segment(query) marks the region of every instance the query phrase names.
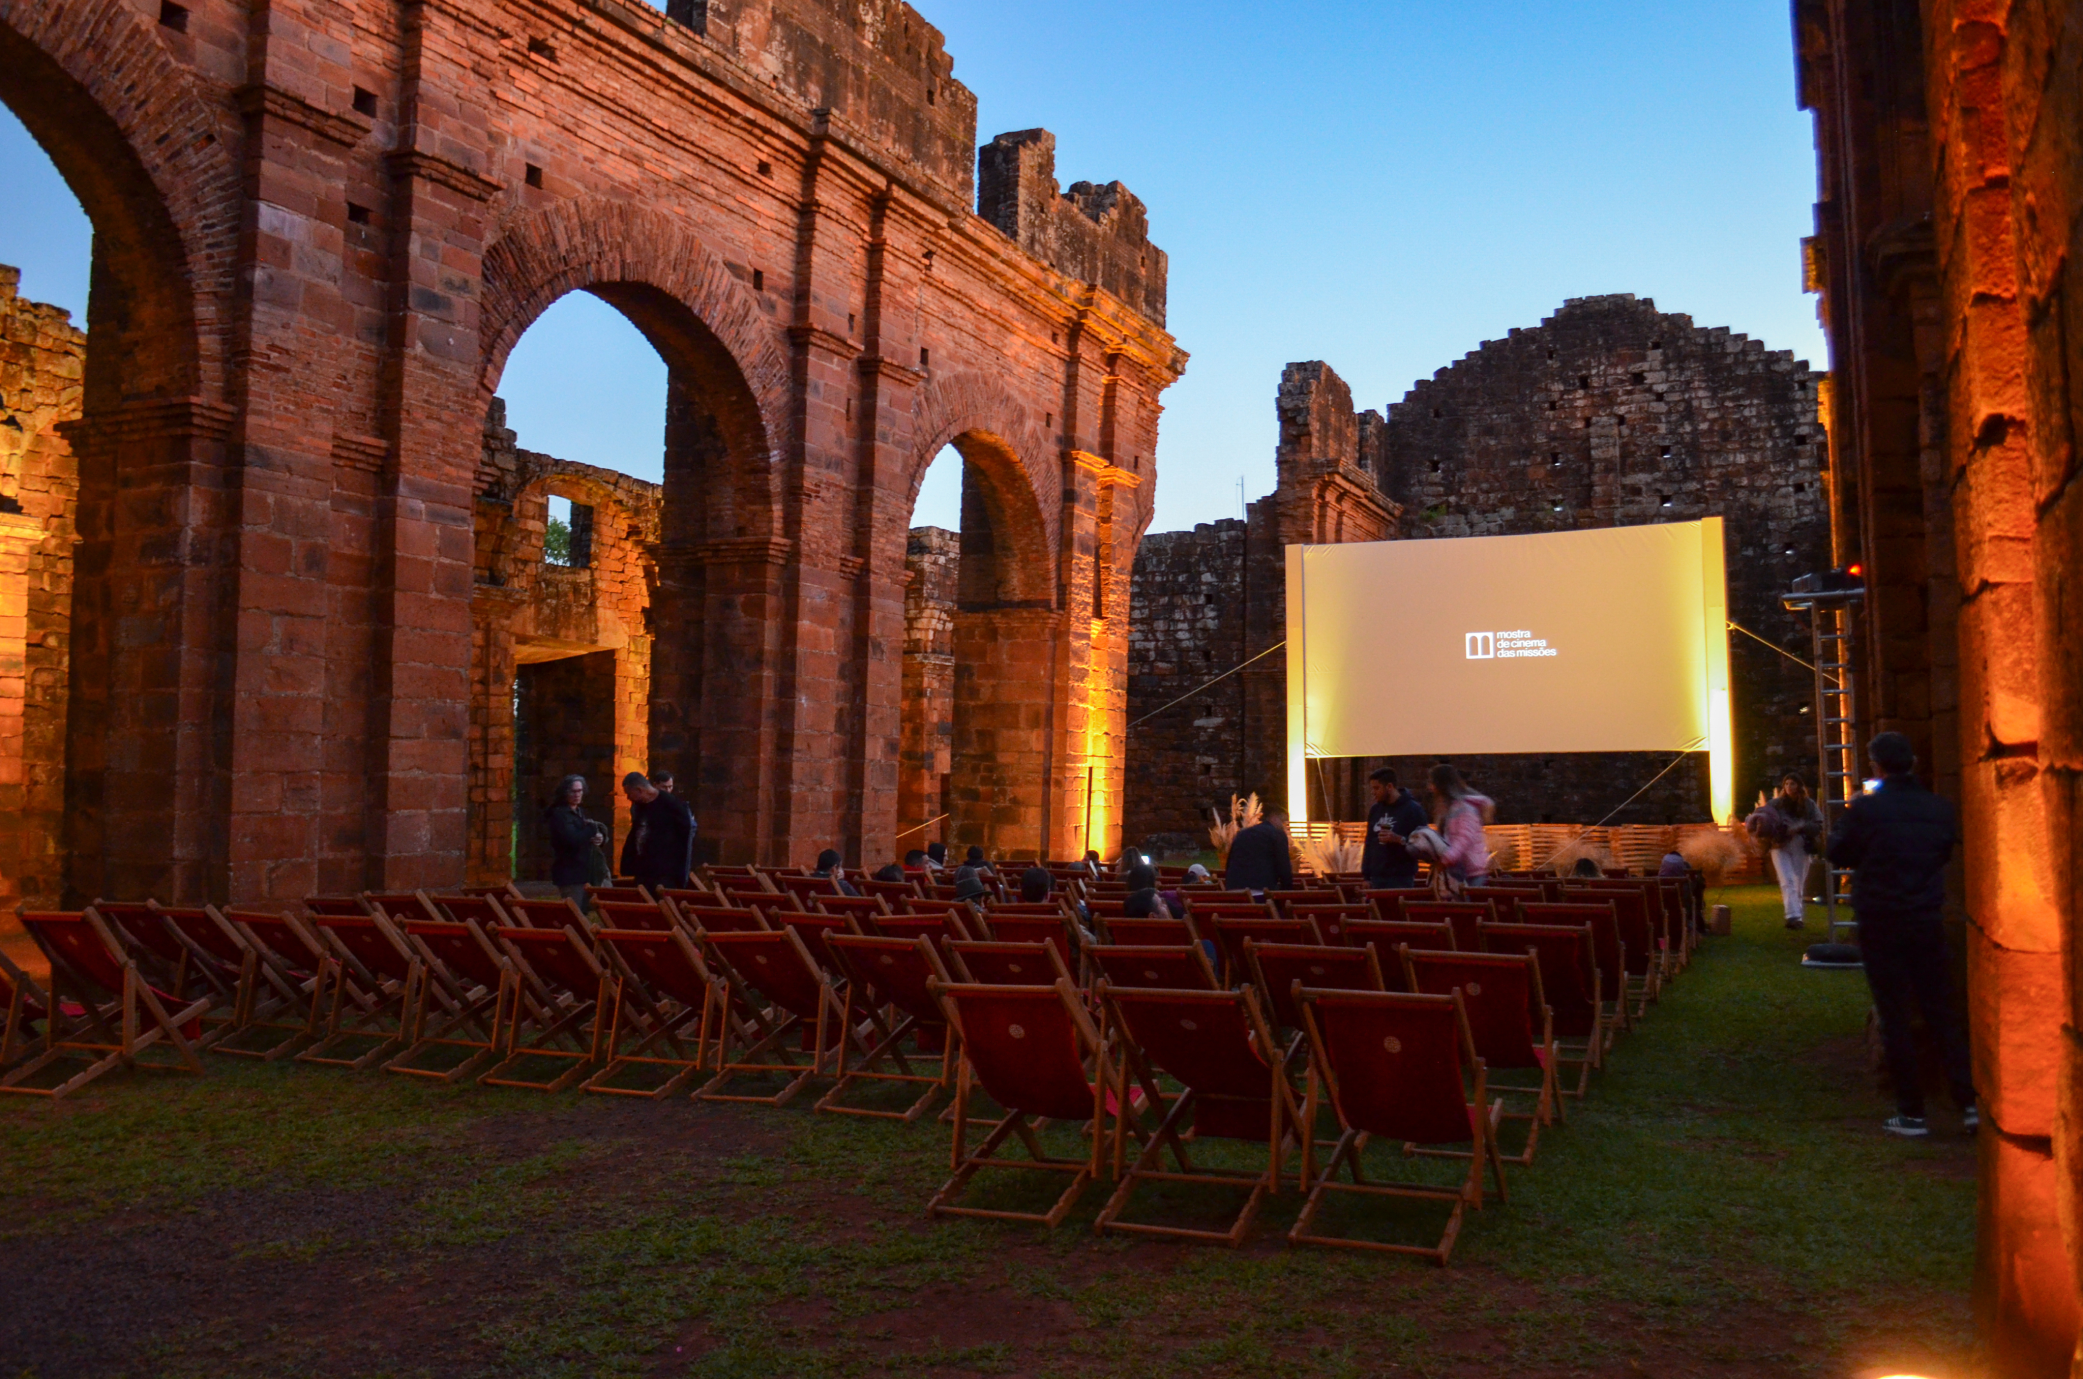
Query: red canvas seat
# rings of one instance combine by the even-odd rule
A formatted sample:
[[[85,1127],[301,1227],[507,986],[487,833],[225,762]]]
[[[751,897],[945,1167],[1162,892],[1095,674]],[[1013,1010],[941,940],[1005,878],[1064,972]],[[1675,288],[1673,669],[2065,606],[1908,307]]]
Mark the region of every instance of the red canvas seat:
[[[553,930],[571,926],[583,933],[588,926],[586,917],[570,899],[561,896],[553,899],[515,899],[502,903],[512,923],[528,927],[548,928]]]
[[[763,932],[769,928],[760,910],[718,905],[675,905],[674,909],[683,925],[697,933],[718,932]],[[641,924],[613,925],[607,927],[634,928],[671,927],[652,924],[647,916],[633,914],[625,917],[647,921]]]
[[[866,896],[882,898],[892,906],[903,900],[921,898],[917,885],[913,880],[893,881],[881,881],[870,878],[857,881],[854,885]]]
[[[664,902],[617,900],[601,900],[594,903],[594,911],[600,918],[601,927],[620,929],[669,929],[674,922],[673,913]],[[579,933],[586,933],[588,927],[582,923],[576,927]],[[546,923],[538,927],[549,927]]]
[[[879,936],[906,939],[925,936],[938,946],[950,939],[966,940],[972,937],[972,932],[954,908],[946,908],[935,914],[891,914],[872,917],[872,932]]]
[[[335,958],[334,978],[325,997],[325,1023],[318,1043],[296,1055],[298,1061],[361,1069],[385,1059],[395,1048],[410,1041],[425,974],[423,962],[389,921],[364,915],[359,917],[313,913],[309,921],[312,932]]]
[[[629,904],[655,904],[658,898],[647,888],[641,885],[592,886],[585,888],[589,904],[597,906],[598,902],[605,901]]]
[[[1398,954],[1412,990],[1433,996],[1460,992],[1477,1054],[1483,1059],[1492,1093],[1530,1094],[1535,1100],[1531,1111],[1507,1111],[1505,1118],[1528,1122],[1528,1136],[1519,1154],[1503,1156],[1507,1162],[1531,1166],[1542,1127],[1554,1123],[1561,1109],[1552,1021],[1544,999],[1537,956],[1529,953],[1431,952],[1402,947]],[[1498,1071],[1532,1071],[1539,1079],[1537,1087],[1500,1083]],[[1419,1150],[1431,1154],[1458,1154],[1463,1151]]]
[[[1455,949],[1458,945],[1451,925],[1444,923],[1418,923],[1364,920],[1347,924],[1345,932],[1347,946],[1358,947],[1373,944],[1381,953],[1392,955],[1399,944],[1409,944],[1430,949]],[[1400,982],[1400,970],[1392,971],[1394,965],[1392,957],[1383,972],[1392,979],[1391,990]]]
[[[1302,1027],[1301,1011],[1293,996],[1294,987],[1379,991],[1387,989],[1377,949],[1372,944],[1356,948],[1330,945],[1261,944],[1253,940],[1246,945],[1247,967],[1259,994],[1263,1012],[1276,1027],[1299,1031]]]
[[[849,917],[778,908],[761,911],[769,927],[775,929],[785,928],[796,933],[803,941],[806,951],[820,961],[824,952],[823,937],[829,933],[852,933],[858,931]]]
[[[1644,1016],[1648,1006],[1660,1000],[1663,970],[1661,933],[1657,922],[1661,912],[1660,900],[1655,900],[1654,885],[1640,880],[1584,882],[1566,888],[1565,900],[1581,903],[1611,903],[1614,907],[1617,932],[1624,954],[1632,1016]]]
[[[1071,970],[1075,961],[1062,913],[1042,916],[1010,914],[994,909],[986,915],[993,939],[1000,942],[1022,943],[1045,942],[1055,948],[1067,971]]]
[[[1497,921],[1500,917],[1489,901],[1445,901],[1406,902],[1400,908],[1401,922],[1420,924],[1448,924],[1454,933],[1453,949],[1465,952],[1479,951],[1479,928],[1482,923]]]
[[[1489,1165],[1501,1201],[1507,1191],[1495,1140],[1504,1102],[1488,1098],[1485,1074],[1460,996],[1300,989],[1298,995],[1312,1061],[1311,1104],[1304,1109],[1305,1124],[1312,1120],[1318,1087],[1329,1099],[1340,1126],[1340,1139],[1320,1174],[1312,1174],[1311,1152],[1305,1147],[1305,1175],[1311,1182],[1309,1195],[1288,1237],[1290,1242],[1419,1254],[1446,1266],[1467,1206],[1483,1207],[1485,1163]],[[1328,1198],[1337,1193],[1451,1202],[1451,1211],[1437,1244],[1429,1247],[1316,1234],[1313,1226]],[[1469,1174],[1455,1190],[1384,1181],[1379,1163],[1361,1170],[1366,1147],[1376,1138],[1419,1149],[1470,1144]],[[1341,1168],[1352,1181],[1337,1182]]]
[[[1356,921],[1369,921],[1375,918],[1374,910],[1368,905],[1356,905],[1342,902],[1293,904],[1285,912],[1289,918],[1308,919],[1315,923],[1325,943],[1335,945],[1346,943],[1345,926]]]
[[[1198,942],[1173,945],[1093,945],[1085,951],[1099,977],[1117,988],[1218,990],[1223,989],[1204,948]]]
[[[1186,916],[1204,936],[1208,936],[1210,923],[1218,919],[1269,920],[1276,918],[1272,905],[1265,902],[1209,902],[1194,899],[1185,901]]]
[[[1493,905],[1496,917],[1501,922],[1513,921],[1518,906],[1525,903],[1544,903],[1550,900],[1550,883],[1529,883],[1525,885],[1467,887],[1462,898],[1471,902],[1487,902]]]
[[[1372,906],[1375,911],[1375,917],[1382,920],[1394,920],[1398,918],[1403,901],[1430,901],[1438,898],[1435,892],[1429,887],[1410,888],[1393,888],[1365,889],[1360,894],[1360,900]]]
[[[1589,927],[1592,940],[1591,953],[1599,978],[1602,1000],[1611,1010],[1605,1021],[1605,1038],[1609,1048],[1619,1032],[1633,1026],[1627,998],[1627,954],[1620,933],[1616,908],[1609,899],[1592,902],[1577,902],[1557,904],[1531,903],[1520,906],[1520,923],[1536,927]]]
[[[746,992],[769,1003],[767,1012],[755,1012],[759,1020],[756,1036],[742,1036],[732,1020],[723,1023],[717,1073],[694,1094],[700,1099],[783,1105],[813,1079],[836,1074],[840,1043],[852,1036],[845,1023],[845,1006],[823,965],[810,953],[800,932],[783,926],[767,932],[707,933],[703,946]],[[775,1074],[787,1080],[781,1092],[763,1096],[728,1093],[727,1088],[739,1077]],[[786,1041],[793,1036],[808,1048],[790,1048]]]
[[[347,918],[368,917],[371,912],[363,897],[359,895],[320,896],[313,895],[304,898],[303,902],[307,915]]]
[[[499,1062],[478,1078],[479,1085],[516,1087],[551,1092],[562,1091],[588,1075],[599,1058],[606,979],[589,942],[571,929],[552,930],[498,925],[485,933],[506,956],[513,979],[508,980],[503,1009],[495,1016]],[[567,1065],[557,1076],[548,1079],[523,1077],[520,1072],[531,1060]]]
[[[879,896],[862,896],[822,895],[815,897],[815,908],[819,913],[852,918],[860,929],[866,930],[870,921],[888,912],[888,907]]]
[[[362,898],[365,904],[372,912],[380,912],[394,923],[401,924],[420,920],[439,921],[443,919],[423,890],[406,892],[364,892]]]
[[[1113,944],[1136,946],[1170,946],[1198,942],[1199,936],[1188,921],[1178,918],[1131,918],[1120,916],[1107,916],[1101,922],[1106,935]]]
[[[812,897],[841,894],[836,878],[805,875],[790,875],[777,878],[780,888],[802,908],[807,908]]]
[[[1203,919],[1196,917],[1196,926],[1200,933],[1216,942],[1223,961],[1227,984],[1236,985],[1248,979],[1249,965],[1243,949],[1246,942],[1321,946],[1325,939],[1313,922],[1306,919],[1280,919],[1263,915],[1245,916],[1216,915]]]
[[[163,1069],[201,1074],[204,1069],[194,1044],[201,1034],[200,1019],[215,1002],[208,996],[184,1006],[172,994],[154,989],[105,923],[93,913],[23,911],[19,919],[50,964],[50,987],[43,1004],[45,1029],[39,1052],[0,1076],[0,1092],[61,1098],[119,1067]],[[74,1061],[87,1065],[54,1085],[39,1085],[31,1081],[46,1068]],[[173,1062],[155,1055],[171,1051]]]
[[[957,980],[967,984],[1000,985],[1049,985],[1058,980],[1068,980],[1070,975],[1058,949],[1046,941],[1022,943],[987,941],[950,941],[946,946],[950,965]]]
[[[272,1062],[320,1038],[325,1022],[329,987],[345,981],[345,975],[306,922],[269,911],[231,909],[223,912],[165,912],[168,929],[196,935],[195,944],[219,943],[228,935],[246,950],[239,995],[231,1021],[209,1044],[214,1052]],[[257,1046],[249,1041],[256,1033],[263,1040]]]
[[[504,1041],[502,1024],[514,975],[510,963],[482,930],[473,925],[415,920],[402,926],[404,937],[418,952],[424,964],[418,1007],[412,1019],[414,1036],[404,1049],[383,1064],[386,1071],[453,1082],[463,1080],[494,1059]],[[464,1058],[445,1066],[427,1066],[424,1059],[461,1049]]]
[[[963,1047],[955,1103],[952,1175],[928,1204],[928,1213],[1057,1225],[1100,1172],[1106,1144],[1106,1101],[1111,1079],[1100,1036],[1067,976],[1050,983],[1013,985],[932,982],[932,987]],[[1071,1182],[1047,1211],[1038,1213],[961,1205],[970,1181],[985,1168],[1071,1175]],[[1088,1153],[1082,1160],[1051,1155],[1041,1146],[1039,1121],[1092,1122]],[[978,1085],[1006,1111],[973,1151],[967,1147],[971,1090]],[[1023,1160],[997,1154],[1010,1138],[1018,1138],[1030,1155]],[[1050,961],[1058,961],[1048,945],[1037,945]]]
[[[720,981],[705,962],[691,937],[684,930],[603,930],[597,934],[614,974],[609,1002],[608,1032],[601,1046],[607,1061],[601,1070],[581,1085],[584,1091],[661,1099],[677,1092],[707,1064],[711,1022],[728,998]],[[635,1069],[670,1068],[665,1082],[642,1087],[616,1085],[616,1079]],[[690,1022],[696,1026],[696,1044],[691,1054],[681,1041]],[[623,1039],[632,1041],[625,1051]]]
[[[928,983],[949,978],[930,940],[922,936],[898,938],[830,932],[823,940],[838,969],[847,977],[844,1027],[853,1028],[857,1011],[867,1016],[875,1029],[874,1044],[849,1066],[846,1044],[841,1044],[837,1083],[816,1105],[815,1110],[911,1122],[923,1114],[951,1083],[953,1045],[944,1014]],[[902,1111],[848,1105],[845,1097],[863,1083],[893,1083],[924,1088],[916,1100]],[[940,1067],[931,1074],[914,1071],[903,1046],[913,1041],[912,1057],[935,1057]],[[896,1012],[895,1023],[885,1023],[879,1012],[884,1007]]]
[[[1119,1184],[1097,1219],[1095,1228],[1240,1245],[1267,1196],[1278,1192],[1284,1150],[1297,1135],[1301,1117],[1276,1044],[1251,987],[1219,991],[1117,987],[1102,979],[1097,988],[1106,1030],[1119,1033],[1141,1063],[1179,1082],[1183,1088],[1126,1171],[1126,1121],[1116,1120],[1113,1150]],[[1250,1188],[1246,1199],[1225,1230],[1122,1220],[1138,1186],[1151,1182]],[[1260,1142],[1266,1146],[1265,1164],[1259,1171],[1227,1169],[1193,1161],[1200,1144],[1215,1140]],[[1175,1163],[1171,1170],[1159,1166],[1167,1151]],[[1180,1136],[1190,1128],[1194,1139],[1190,1147]]]
[[[1607,1042],[1601,980],[1592,957],[1592,936],[1589,927],[1501,925],[1486,925],[1482,934],[1485,951],[1497,953],[1531,953],[1539,966],[1543,999],[1548,1009],[1559,1062],[1579,1064],[1579,1074],[1575,1088],[1562,1088],[1568,1095],[1584,1096],[1592,1069],[1601,1068]]]
[[[436,912],[435,917],[448,922],[476,924],[488,933],[495,927],[504,927],[525,922],[509,912],[506,905],[513,897],[507,897],[504,903],[498,894],[429,893],[424,897]]]
[[[1320,886],[1283,890],[1269,890],[1264,893],[1264,900],[1273,907],[1276,913],[1284,917],[1294,917],[1291,912],[1294,907],[1300,905],[1318,905],[1341,902],[1341,894],[1333,887]]]

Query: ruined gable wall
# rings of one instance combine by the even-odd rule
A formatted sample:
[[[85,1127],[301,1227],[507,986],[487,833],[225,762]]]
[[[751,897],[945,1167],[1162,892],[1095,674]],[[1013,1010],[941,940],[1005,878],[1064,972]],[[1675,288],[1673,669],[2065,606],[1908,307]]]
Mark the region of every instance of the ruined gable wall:
[[[0,914],[23,901],[56,905],[63,889],[64,748],[78,467],[71,448],[56,427],[79,417],[86,334],[71,324],[68,311],[20,298],[18,269],[0,266]]]
[[[1405,534],[1414,538],[1519,534],[1724,516],[1732,619],[1808,660],[1808,627],[1778,605],[1793,576],[1828,566],[1830,554],[1825,468],[1829,459],[1817,408],[1818,379],[1806,365],[1724,328],[1707,329],[1628,295],[1573,300],[1535,329],[1515,330],[1419,383],[1388,412],[1375,459],[1383,489],[1406,507]],[[1775,774],[1794,769],[1815,781],[1811,678],[1805,670],[1737,632],[1730,635],[1739,807]],[[1632,754],[1618,758],[1471,758],[1461,764],[1499,801],[1501,822],[1593,822],[1669,763],[1667,755]],[[1615,822],[1664,823],[1708,816],[1705,758],[1671,773]]]

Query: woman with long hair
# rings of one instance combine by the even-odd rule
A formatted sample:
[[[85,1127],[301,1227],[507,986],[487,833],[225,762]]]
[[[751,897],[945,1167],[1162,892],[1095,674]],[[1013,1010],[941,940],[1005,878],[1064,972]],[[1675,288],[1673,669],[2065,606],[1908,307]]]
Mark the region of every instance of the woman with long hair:
[[[1493,801],[1473,790],[1454,766],[1441,762],[1430,769],[1428,780],[1432,795],[1434,826],[1445,842],[1445,850],[1435,864],[1463,885],[1478,882],[1488,875],[1492,859],[1483,826],[1495,815]]]

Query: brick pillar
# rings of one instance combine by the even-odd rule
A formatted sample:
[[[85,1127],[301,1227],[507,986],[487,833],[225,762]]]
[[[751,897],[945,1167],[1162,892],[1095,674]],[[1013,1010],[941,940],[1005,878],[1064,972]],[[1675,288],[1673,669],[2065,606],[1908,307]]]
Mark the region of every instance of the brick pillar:
[[[470,781],[471,829],[465,878],[469,884],[498,884],[515,875],[514,688],[517,670],[511,622],[522,596],[506,588],[481,584],[473,595],[472,697],[470,707]]]
[[[42,542],[42,521],[24,514],[0,512],[0,913],[9,913],[23,899],[26,864],[38,841],[32,836],[25,808],[26,789],[25,710],[27,696],[28,576],[32,557]]]
[[[1057,683],[1061,677],[1065,614],[1045,608],[964,608],[955,613],[953,642],[955,663],[951,788],[951,853],[979,844],[993,859],[1020,860],[1041,857],[1050,842],[1052,792],[1049,775]]]
[[[939,528],[916,528],[911,532],[908,549],[904,639],[902,645],[902,705],[897,784],[897,835],[890,849],[897,856],[947,837],[942,782],[951,769],[954,678],[953,644],[959,535]]]

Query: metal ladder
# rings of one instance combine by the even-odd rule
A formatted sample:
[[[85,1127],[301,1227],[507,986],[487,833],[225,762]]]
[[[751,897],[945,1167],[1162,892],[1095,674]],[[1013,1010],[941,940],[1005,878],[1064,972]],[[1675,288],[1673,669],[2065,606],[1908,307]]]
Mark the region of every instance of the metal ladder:
[[[1829,837],[1834,811],[1845,809],[1861,791],[1853,651],[1853,607],[1863,599],[1863,587],[1824,590],[1802,586],[1821,582],[1805,576],[1782,601],[1788,610],[1809,612],[1815,684],[1814,708],[1820,780],[1817,796],[1825,840]],[[1851,871],[1824,863],[1823,894],[1830,943],[1840,942],[1840,931],[1856,935],[1857,923],[1848,910]]]

